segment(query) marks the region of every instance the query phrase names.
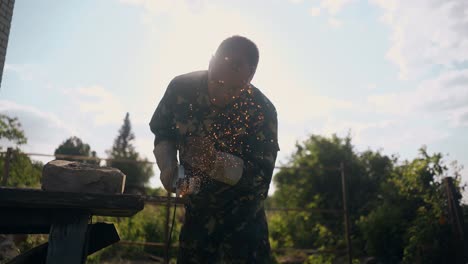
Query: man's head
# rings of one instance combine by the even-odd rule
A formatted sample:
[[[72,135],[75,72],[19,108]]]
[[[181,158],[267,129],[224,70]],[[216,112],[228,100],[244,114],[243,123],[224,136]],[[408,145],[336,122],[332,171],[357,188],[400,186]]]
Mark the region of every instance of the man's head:
[[[250,40],[241,36],[233,36],[224,40],[219,46],[209,65],[208,77],[209,81],[209,90],[212,103],[218,106],[225,106],[238,97],[241,93],[250,83],[255,73],[259,58],[259,54],[257,46]]]

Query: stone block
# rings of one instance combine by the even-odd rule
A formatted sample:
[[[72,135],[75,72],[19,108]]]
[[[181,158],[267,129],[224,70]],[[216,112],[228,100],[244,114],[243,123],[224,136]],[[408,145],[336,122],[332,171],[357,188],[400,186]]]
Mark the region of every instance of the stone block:
[[[124,191],[126,175],[116,168],[105,167],[77,162],[74,162],[62,160],[55,160],[46,164],[43,169],[41,182],[43,190],[50,191],[76,192],[91,193],[105,193],[120,194]]]

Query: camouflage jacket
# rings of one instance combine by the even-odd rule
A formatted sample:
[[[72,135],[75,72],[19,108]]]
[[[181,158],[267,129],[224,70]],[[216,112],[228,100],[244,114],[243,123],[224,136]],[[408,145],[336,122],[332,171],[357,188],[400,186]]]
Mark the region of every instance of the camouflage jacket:
[[[197,176],[203,179],[200,192],[190,197],[194,202],[198,201],[207,206],[218,207],[231,200],[262,200],[266,198],[279,148],[277,138],[277,116],[275,107],[261,91],[252,85],[242,93],[240,97],[223,109],[212,106],[209,100],[208,91],[207,71],[198,71],[175,77],[170,83],[164,95],[152,116],[150,127],[155,136],[155,146],[159,141],[168,140],[176,142],[182,164],[186,169],[188,176]],[[216,150],[236,155],[244,160],[244,168],[242,176],[238,183],[232,186],[213,180],[199,172],[188,167],[183,161],[186,139],[191,136],[209,137],[214,143]],[[206,201],[211,201],[208,205]]]

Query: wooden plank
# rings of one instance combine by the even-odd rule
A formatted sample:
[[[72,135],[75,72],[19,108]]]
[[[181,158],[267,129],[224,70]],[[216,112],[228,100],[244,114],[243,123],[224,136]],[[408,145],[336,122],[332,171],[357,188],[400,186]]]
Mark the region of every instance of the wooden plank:
[[[48,234],[50,230],[50,227],[53,221],[53,214],[52,210],[33,208],[29,209],[19,208],[1,208],[2,215],[0,218],[0,234]]]
[[[52,224],[49,236],[49,240],[46,264],[58,264],[62,263],[73,264],[81,264],[85,262],[87,254],[87,229],[90,216],[88,212],[76,210],[72,210],[66,214],[61,213],[54,216],[54,224]]]
[[[0,209],[7,208],[35,208],[58,209],[84,209],[89,210],[91,214],[105,216],[131,216],[144,209],[144,201],[142,197],[137,195],[119,194],[76,193],[66,192],[53,192],[34,189],[4,188],[0,186]]]

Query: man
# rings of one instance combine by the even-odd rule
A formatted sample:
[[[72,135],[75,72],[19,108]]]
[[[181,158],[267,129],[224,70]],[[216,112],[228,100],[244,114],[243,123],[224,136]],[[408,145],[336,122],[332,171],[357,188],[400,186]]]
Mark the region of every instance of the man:
[[[155,135],[154,152],[161,173],[160,177],[164,187],[169,191],[174,192],[173,183],[177,168],[177,151],[179,151],[180,164],[185,168],[186,180],[178,185],[187,199],[185,218],[179,239],[179,247],[178,263],[271,263],[271,257],[267,224],[263,204],[267,195],[279,147],[277,141],[277,116],[275,108],[268,98],[250,83],[256,71],[259,55],[256,45],[249,39],[239,36],[233,36],[222,42],[210,62],[208,71],[199,71],[178,76],[171,81],[150,122],[150,128]]]

